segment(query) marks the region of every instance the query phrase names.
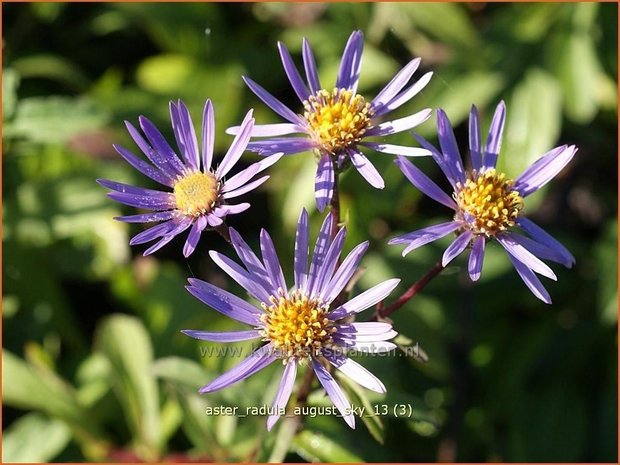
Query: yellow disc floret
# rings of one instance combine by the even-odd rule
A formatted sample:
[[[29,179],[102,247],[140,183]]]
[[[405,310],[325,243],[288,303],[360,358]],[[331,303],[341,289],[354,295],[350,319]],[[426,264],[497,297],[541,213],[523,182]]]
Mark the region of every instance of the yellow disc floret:
[[[325,151],[332,153],[340,151],[359,141],[370,126],[373,114],[370,104],[360,95],[355,94],[351,91],[343,89],[334,89],[331,93],[325,90],[321,90],[304,102],[304,117],[308,122],[316,140]]]
[[[489,169],[481,173],[472,172],[463,186],[458,182],[455,197],[458,207],[456,219],[465,222],[471,231],[477,234],[483,234],[489,237],[513,227],[523,207],[523,200],[519,193],[513,189],[514,181],[506,178],[505,173],[497,173],[495,169]]]
[[[277,297],[270,297],[270,305],[262,304],[265,311],[261,318],[264,325],[264,336],[273,346],[276,352],[283,358],[295,357],[300,359],[319,354],[320,349],[330,345],[332,341],[331,335],[336,329],[328,318],[328,307],[315,299],[309,299],[307,295],[300,291],[296,291],[287,297],[281,295]]]
[[[182,213],[189,216],[197,217],[209,213],[213,208],[218,198],[219,184],[214,174],[197,171],[186,175],[178,180],[174,186],[174,193],[177,209]]]

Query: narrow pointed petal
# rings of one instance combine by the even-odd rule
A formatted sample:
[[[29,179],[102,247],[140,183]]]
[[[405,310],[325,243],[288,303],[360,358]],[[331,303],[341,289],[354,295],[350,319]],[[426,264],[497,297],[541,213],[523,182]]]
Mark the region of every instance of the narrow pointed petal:
[[[342,355],[338,355],[334,354],[326,357],[328,361],[344,374],[355,382],[368,389],[380,393],[385,393],[386,391],[385,387],[380,380],[360,364]]]
[[[523,281],[533,294],[539,299],[548,304],[551,304],[551,299],[549,294],[533,271],[516,258],[510,254],[507,254],[517,272]]]
[[[139,122],[141,127],[152,148],[149,158],[155,163],[164,171],[171,172],[182,176],[186,170],[186,168],[157,128],[148,118],[140,115]]]
[[[238,214],[243,212],[250,208],[250,204],[246,202],[232,205],[228,204],[219,206],[215,208],[212,212],[213,215],[222,218],[230,214]]]
[[[429,197],[453,210],[456,210],[456,205],[453,199],[448,195],[419,169],[409,161],[403,157],[397,157],[395,162],[408,180],[417,188]]]
[[[367,157],[359,152],[351,152],[350,157],[353,164],[356,169],[366,180],[370,185],[378,189],[384,189],[385,184],[383,179],[377,170]]]
[[[403,146],[391,144],[378,143],[374,142],[365,141],[360,144],[368,147],[380,152],[402,156],[413,157],[430,156],[431,152],[425,148]]]
[[[182,333],[195,339],[219,342],[236,342],[249,340],[258,338],[262,336],[261,331],[257,330],[232,331],[226,332],[213,332],[193,330],[181,330]]]
[[[270,177],[268,174],[244,185],[234,190],[230,190],[222,194],[221,197],[225,199],[229,199],[237,197],[242,195],[255,189],[267,181]]]
[[[295,124],[287,123],[277,123],[275,124],[254,125],[251,135],[253,137],[272,137],[292,134],[295,133],[305,132],[304,128]],[[225,132],[231,135],[237,135],[240,130],[241,126],[234,126],[227,129]]]
[[[346,235],[346,230],[343,226],[337,233],[325,256],[322,266],[320,266],[316,280],[312,292],[315,295],[323,295],[328,290],[327,285],[332,278],[338,262],[341,253],[343,248]]]
[[[309,92],[290,55],[290,54],[285,46],[281,41],[277,44],[285,72],[296,94],[302,103],[309,99]]]
[[[304,126],[304,121],[297,115],[282,103],[249,77],[243,76],[242,78],[251,91],[270,108],[276,113],[295,125]]]
[[[287,138],[279,138],[250,142],[247,147],[247,150],[258,153],[260,155],[267,156],[282,153],[285,155],[290,155],[302,152],[313,150],[317,147],[316,142],[309,138],[305,137],[289,137]]]
[[[323,264],[330,242],[330,233],[332,225],[332,214],[328,212],[322,224],[317,237],[311,260],[307,289],[310,295],[313,296],[312,290],[315,288],[315,284],[320,270]]]
[[[507,252],[526,266],[535,272],[553,280],[557,280],[557,278],[553,271],[543,262],[528,250],[513,239],[511,233],[506,233],[496,236],[497,241],[502,245]]]
[[[387,103],[379,107],[375,111],[375,117],[379,117],[392,111],[398,108],[409,101],[423,89],[431,80],[433,72],[428,72],[417,81],[406,89],[397,95]]]
[[[482,151],[481,142],[480,125],[478,112],[476,107],[472,104],[469,120],[469,140],[470,156],[473,169],[479,171],[482,167]]]
[[[277,359],[272,353],[272,348],[269,343],[253,353],[229,371],[220,376],[201,388],[199,392],[202,394],[216,391],[229,386],[248,377],[264,368]]]
[[[461,156],[456,141],[453,129],[447,116],[443,110],[439,109],[437,111],[437,121],[438,137],[445,161],[451,168],[458,181],[464,184],[465,180],[464,169],[462,163]]]
[[[202,232],[207,225],[207,220],[203,215],[193,223],[183,249],[183,255],[188,258],[195,250],[200,238]]]
[[[315,195],[317,208],[321,213],[331,200],[333,194],[334,178],[334,170],[333,163],[329,155],[323,155],[319,161],[315,181]]]
[[[475,240],[470,254],[468,266],[468,270],[470,277],[472,281],[477,281],[480,277],[483,264],[485,246],[486,240],[484,236],[480,235]]]
[[[556,148],[550,151],[527,168],[515,181],[514,187],[523,197],[527,196],[541,188],[557,175],[572,159],[577,150],[575,146],[568,146],[564,145]]]
[[[505,123],[506,109],[505,103],[502,100],[497,107],[490,127],[483,159],[483,166],[486,168],[495,168],[497,160],[501,148],[502,136]]]
[[[320,83],[318,75],[317,67],[313,52],[311,47],[309,43],[306,38],[303,38],[302,45],[302,56],[306,73],[307,80],[312,94],[316,94],[320,90],[322,89]]]
[[[339,89],[351,89],[354,93],[356,92],[359,79],[361,62],[363,49],[363,35],[361,31],[355,31],[350,36],[342,56],[337,79],[336,87]]]
[[[241,260],[244,266],[251,275],[260,280],[269,280],[266,269],[263,264],[248,245],[234,228],[230,228],[229,231],[232,244],[237,254]],[[272,291],[276,290],[271,282],[269,282],[270,288]]]
[[[264,263],[265,265],[271,281],[273,283],[277,290],[284,292],[286,295],[287,288],[282,269],[272,239],[266,230],[262,229],[260,233],[260,246]]]
[[[211,250],[209,254],[213,261],[227,274],[236,282],[244,288],[251,296],[260,301],[267,303],[271,294],[272,287],[269,281],[262,279],[257,279],[249,274],[249,273],[231,259],[215,251]]]
[[[161,170],[138,158],[128,150],[120,145],[114,144],[113,147],[121,157],[127,161],[130,165],[143,174],[161,184],[169,187],[173,187],[174,181],[170,175],[161,171]]]
[[[442,223],[417,230],[394,238],[388,241],[388,245],[409,244],[401,254],[404,256],[414,249],[443,237],[457,230],[460,226],[459,222],[449,221],[451,222]]]
[[[218,167],[215,174],[218,180],[222,179],[233,167],[246,149],[251,136],[251,132],[254,124],[254,119],[252,116],[253,110],[250,110],[246,115],[241,125],[241,132],[236,136],[223,159],[221,163]]]
[[[442,266],[445,267],[455,258],[463,252],[468,245],[472,237],[471,231],[466,231],[455,239],[445,251],[442,258]]]
[[[158,211],[171,209],[175,207],[174,196],[168,193],[160,193],[161,195],[156,195],[152,194],[144,195],[116,192],[112,191],[107,194],[108,197],[118,202],[132,207],[149,209]]]
[[[356,272],[363,256],[368,248],[370,242],[366,241],[357,246],[349,253],[336,272],[334,276],[327,286],[323,290],[320,296],[323,301],[327,303],[331,302],[336,298],[349,282],[354,273]]]
[[[254,176],[272,165],[282,157],[282,153],[280,153],[267,157],[262,160],[251,165],[226,181],[221,190],[222,193],[224,193],[237,189],[246,183]]]
[[[391,121],[386,122],[371,128],[365,133],[365,137],[376,136],[382,136],[402,132],[413,128],[419,125],[429,119],[432,113],[432,109],[425,109],[410,116]]]
[[[169,192],[164,192],[147,188],[144,188],[110,180],[100,178],[95,181],[102,186],[117,192],[142,196],[151,196],[159,200],[169,200],[172,194]]]
[[[129,223],[144,223],[157,222],[167,220],[174,218],[178,213],[174,210],[168,210],[170,211],[156,212],[152,212],[140,214],[123,216],[119,216],[114,218],[115,220],[124,222]]]
[[[572,266],[572,262],[567,261],[565,257],[556,250],[549,248],[548,246],[520,234],[512,233],[510,237],[539,258],[550,260],[563,265],[569,268]]]
[[[166,232],[164,236],[158,242],[147,249],[143,254],[145,256],[149,255],[155,252],[167,244],[171,241],[178,235],[185,231],[189,227],[192,225],[192,218],[182,218],[181,220],[177,221],[174,227],[170,231]]]
[[[169,106],[172,125],[176,140],[181,154],[187,166],[195,170],[199,170],[200,166],[198,144],[196,135],[188,109],[182,100],[178,100],[177,106],[171,101]]]
[[[522,217],[517,220],[517,224],[536,241],[546,246],[558,254],[564,259],[560,263],[570,269],[575,262],[575,258],[565,247],[542,228],[532,221],[524,217]]]
[[[291,395],[295,380],[297,371],[297,363],[295,359],[292,358],[288,360],[273,404],[273,409],[276,413],[281,409],[285,408]],[[277,413],[269,416],[267,423],[267,430],[270,431],[281,416]]]
[[[217,227],[222,225],[223,223],[222,217],[216,215],[212,212],[208,214],[207,213],[206,218],[209,226],[213,227]]]
[[[336,321],[352,314],[358,313],[381,301],[386,298],[399,283],[401,279],[389,279],[375,286],[360,294],[334,310],[328,316],[331,320]]]
[[[448,161],[441,152],[440,152],[431,144],[428,141],[418,134],[414,133],[414,136],[418,142],[424,149],[428,150],[431,155],[446,177],[454,190],[458,182],[461,182],[453,164],[448,163]]]
[[[387,103],[395,97],[397,93],[401,91],[404,86],[408,83],[410,79],[418,68],[421,61],[421,58],[415,58],[402,68],[382,90],[376,95],[371,104],[373,108],[378,108]]]
[[[350,412],[352,411],[350,402],[343,391],[331,375],[322,365],[319,361],[313,358],[312,363],[313,368],[321,384],[334,404],[340,412],[347,424],[353,429],[355,428],[355,422],[354,415]]]
[[[175,227],[175,222],[171,220],[151,227],[139,233],[132,237],[129,243],[131,245],[137,245],[152,241],[161,237],[165,235]]]
[[[203,171],[207,172],[211,170],[213,158],[215,134],[214,112],[212,103],[210,99],[207,99],[203,110],[202,133],[202,157]]]
[[[305,289],[306,287],[308,276],[308,264],[309,242],[309,229],[308,214],[304,207],[298,220],[295,241],[294,264],[294,281],[296,289]]]
[[[374,341],[370,342],[366,341],[343,340],[338,343],[339,346],[369,354],[384,353],[391,351],[398,347],[393,343],[388,341]]]

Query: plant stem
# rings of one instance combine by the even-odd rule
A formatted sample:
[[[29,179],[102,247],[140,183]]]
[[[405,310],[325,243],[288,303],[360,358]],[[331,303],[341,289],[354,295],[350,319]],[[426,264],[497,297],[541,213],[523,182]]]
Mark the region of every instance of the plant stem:
[[[332,215],[332,219],[331,238],[333,239],[336,235],[338,231],[340,222],[340,209],[339,186],[338,187],[339,179],[339,174],[337,171],[334,176],[334,181],[333,192],[332,197],[330,201],[330,207]]]
[[[214,230],[219,233],[222,238],[227,242],[232,245],[232,242],[230,237],[229,228],[225,223],[221,224],[221,225],[214,227]]]

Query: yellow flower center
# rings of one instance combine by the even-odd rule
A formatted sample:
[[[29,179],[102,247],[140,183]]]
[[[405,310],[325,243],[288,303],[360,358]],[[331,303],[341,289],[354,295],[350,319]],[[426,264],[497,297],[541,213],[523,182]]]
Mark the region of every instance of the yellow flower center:
[[[296,291],[287,298],[283,296],[271,297],[269,306],[262,304],[265,311],[261,318],[264,324],[264,337],[271,342],[279,356],[283,358],[293,357],[302,359],[319,353],[321,349],[332,342],[331,335],[336,329],[327,317],[329,307],[314,299],[310,299],[300,291]]]
[[[523,207],[523,200],[519,193],[512,189],[514,181],[506,178],[505,173],[497,173],[495,169],[489,169],[482,173],[472,172],[464,185],[458,182],[455,197],[459,210],[456,215],[455,219],[463,221],[469,224],[469,229],[477,234],[483,234],[489,237],[513,227]]]
[[[373,113],[369,103],[360,95],[354,95],[352,91],[343,89],[335,89],[330,93],[325,90],[321,90],[304,102],[304,117],[308,122],[316,139],[324,150],[333,153],[342,150],[359,141],[370,126]]]
[[[196,171],[179,179],[174,186],[174,192],[177,209],[186,215],[197,217],[209,213],[213,208],[218,198],[219,184],[216,178],[213,174]]]

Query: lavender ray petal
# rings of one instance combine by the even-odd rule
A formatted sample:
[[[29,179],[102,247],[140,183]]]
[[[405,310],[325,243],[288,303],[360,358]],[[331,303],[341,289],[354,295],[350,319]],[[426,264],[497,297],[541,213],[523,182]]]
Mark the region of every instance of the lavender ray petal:
[[[432,155],[428,149],[416,147],[411,147],[389,144],[380,143],[365,141],[360,144],[378,151],[389,154],[412,157],[428,156]]]
[[[505,122],[506,110],[505,102],[501,101],[497,107],[490,127],[483,159],[483,168],[494,168],[501,148],[502,136]]]
[[[354,416],[351,412],[351,405],[344,392],[336,382],[329,372],[325,369],[319,361],[313,358],[312,363],[313,368],[321,384],[334,404],[340,412],[347,424],[353,429],[355,428],[355,421]]]
[[[309,231],[308,212],[303,208],[298,221],[295,240],[294,263],[294,278],[295,288],[300,289],[304,289],[306,286],[308,278],[308,265],[309,243]]]
[[[207,220],[203,215],[194,222],[186,240],[183,250],[183,255],[188,258],[195,250],[200,238],[202,232],[207,225]]]
[[[313,52],[311,47],[308,41],[303,37],[302,46],[302,56],[307,79],[311,92],[315,95],[321,88],[317,68]]]
[[[178,112],[184,137],[185,151],[182,153],[185,155],[185,159],[192,168],[196,170],[200,169],[199,151],[197,138],[190,113],[185,104],[182,100],[178,100]]]
[[[375,109],[375,117],[382,116],[398,108],[410,100],[422,90],[431,80],[433,72],[428,72],[417,81],[406,89],[397,95],[390,101],[383,105]]]
[[[535,272],[555,281],[557,278],[552,269],[539,259],[532,253],[513,239],[511,233],[505,233],[496,236],[497,241],[503,246],[506,251],[516,259]]]
[[[214,111],[212,103],[210,99],[207,99],[203,110],[202,131],[202,159],[203,171],[208,172],[211,170],[213,158],[215,135]]]
[[[243,212],[247,210],[251,205],[245,201],[244,203],[232,205],[222,205],[215,208],[212,213],[216,216],[220,218],[224,218],[226,216],[230,214],[238,214]]]
[[[186,168],[157,128],[148,118],[140,115],[139,120],[140,126],[152,148],[149,158],[164,171],[181,176],[185,173]]]
[[[229,258],[215,251],[211,250],[209,254],[213,261],[228,275],[236,282],[240,285],[253,297],[261,302],[268,303],[272,287],[269,282],[263,279],[257,279],[232,260]]]
[[[175,205],[173,194],[167,194],[167,197],[162,197],[151,195],[143,195],[115,192],[109,192],[106,196],[120,203],[137,208],[144,208],[158,211],[172,209]]]
[[[392,339],[398,335],[398,333],[392,329],[380,335],[365,334],[345,333],[338,332],[333,335],[333,339],[340,341],[363,342],[377,342]],[[346,325],[343,325],[343,329],[346,330]]]
[[[386,298],[399,283],[401,279],[389,279],[373,287],[353,298],[344,304],[335,309],[329,313],[328,318],[333,321],[336,321],[354,313],[358,313],[381,301]]]
[[[324,259],[330,243],[330,234],[332,223],[332,214],[331,212],[326,215],[319,231],[315,244],[314,250],[312,255],[308,279],[307,288],[310,297],[314,297],[312,291],[315,287],[315,282],[317,281],[318,273],[323,264]]]
[[[315,181],[315,197],[318,211],[322,212],[331,200],[333,194],[334,180],[334,170],[333,163],[329,155],[323,155],[319,161]]]
[[[346,230],[344,227],[339,230],[329,248],[321,265],[318,270],[318,272],[311,294],[321,296],[328,290],[327,285],[332,278],[345,242],[346,234]]]
[[[340,293],[346,286],[357,269],[361,260],[369,245],[369,241],[365,241],[357,246],[350,252],[342,263],[329,283],[323,290],[319,297],[326,303],[331,303]]]
[[[295,359],[289,359],[285,367],[284,371],[273,405],[273,410],[277,413],[281,408],[285,408],[291,395],[295,380],[297,371],[297,363]],[[269,416],[267,423],[267,430],[270,431],[278,420],[280,415],[276,413]]]
[[[344,50],[341,61],[337,78],[336,87],[339,89],[347,89],[352,90],[355,94],[359,79],[360,69],[363,47],[363,36],[361,31],[354,31],[350,36]]]
[[[483,264],[485,246],[486,240],[484,236],[480,235],[474,241],[471,253],[470,253],[468,265],[468,270],[470,277],[472,281],[477,281],[480,276]]]
[[[442,258],[442,266],[445,267],[455,258],[463,252],[468,245],[472,237],[472,231],[465,231],[456,238],[445,251]]]
[[[189,227],[192,225],[192,220],[188,218],[184,218],[176,223],[175,227],[165,234],[158,242],[147,249],[143,254],[145,256],[149,255],[155,252],[167,244],[178,235],[185,231]]]
[[[358,335],[370,336],[377,337],[392,331],[392,326],[390,323],[380,322],[355,322],[353,323],[337,325],[337,330],[335,334],[342,335],[348,337],[355,337]]]
[[[421,58],[415,58],[402,68],[380,92],[375,97],[370,104],[374,108],[379,108],[386,103],[388,103],[408,82],[418,68],[421,61]]]
[[[424,109],[410,116],[391,121],[385,122],[369,129],[364,135],[365,137],[376,136],[383,136],[402,132],[413,128],[419,125],[429,119],[432,113],[432,109]]]
[[[564,260],[558,262],[570,269],[575,262],[574,256],[558,241],[537,224],[525,217],[522,217],[517,220],[517,224],[536,241],[544,245],[559,255]]]
[[[330,356],[326,356],[327,360],[344,374],[355,382],[368,389],[380,393],[385,393],[386,389],[382,382],[368,370],[358,363],[342,355],[334,354]]]
[[[255,163],[244,169],[229,179],[225,181],[220,191],[220,192],[225,193],[236,189],[243,186],[245,184],[253,177],[258,173],[259,169],[258,163]]]
[[[114,217],[115,220],[124,222],[129,223],[146,223],[157,222],[171,219],[177,215],[177,211],[171,210],[169,211],[158,212],[154,212],[132,215]]]
[[[272,284],[269,280],[267,271],[265,267],[252,250],[239,234],[234,228],[230,228],[229,231],[232,244],[236,252],[246,269],[254,279],[260,282],[267,279],[269,287],[265,288],[270,291],[272,295],[276,296],[277,287]]]
[[[257,188],[270,178],[270,176],[266,175],[244,185],[234,190],[230,190],[222,194],[221,197],[225,199],[229,199],[237,197]]]
[[[304,127],[289,123],[278,123],[274,124],[255,125],[252,130],[251,137],[270,137],[286,135],[305,132]],[[239,133],[241,126],[234,126],[227,129],[225,132],[230,135],[236,135]]]
[[[361,176],[372,186],[378,189],[383,189],[385,186],[384,180],[374,166],[368,159],[366,156],[359,152],[350,151],[350,158],[352,163]]]
[[[250,142],[247,147],[247,150],[258,153],[260,155],[267,156],[279,153],[286,155],[290,155],[306,151],[312,150],[316,148],[316,143],[311,139],[304,137],[298,137],[296,138],[280,138]]]
[[[223,220],[221,216],[216,215],[212,213],[206,215],[206,219],[208,223],[209,226],[213,227],[217,227],[223,224]]]
[[[512,233],[510,237],[539,258],[547,259],[561,264],[569,268],[572,266],[572,262],[567,262],[565,257],[560,254],[555,250],[550,248],[547,246],[528,237],[516,233]]]
[[[420,229],[394,238],[387,242],[390,245],[402,244],[404,243],[409,245],[402,251],[402,256],[406,256],[411,251],[421,246],[439,239],[457,230],[461,225],[457,222],[451,221]]]
[[[290,55],[286,47],[281,41],[277,44],[285,72],[296,94],[302,103],[309,99],[309,92]]]
[[[443,153],[445,162],[452,168],[452,172],[456,175],[456,179],[462,183],[465,182],[464,168],[463,167],[461,158],[451,124],[447,116],[443,110],[439,109],[437,111],[437,125],[439,142]]]
[[[162,201],[170,199],[171,193],[131,185],[101,178],[95,181],[102,186],[120,193],[132,194],[142,196],[152,196],[152,197]]]
[[[174,181],[172,177],[146,162],[138,158],[125,148],[114,143],[113,147],[130,165],[143,174],[148,177],[161,184],[169,187],[173,187]]]
[[[474,104],[472,106],[469,119],[469,145],[472,168],[477,171],[480,171],[482,167],[482,151],[481,142],[480,125],[478,111]]]
[[[523,281],[533,294],[539,299],[548,304],[551,304],[551,299],[549,294],[533,271],[516,258],[510,254],[507,254],[517,272]]]
[[[453,210],[456,210],[456,205],[453,199],[448,195],[419,169],[405,158],[400,156],[394,161],[408,180],[417,188],[429,197]]]
[[[276,113],[288,121],[296,125],[303,127],[305,126],[304,121],[297,115],[282,103],[249,77],[243,76],[242,78],[251,91],[269,107]]]
[[[241,131],[234,139],[232,143],[215,173],[218,180],[220,180],[232,169],[246,149],[251,136],[251,132],[254,124],[254,119],[252,116],[253,110],[249,110],[246,115],[241,125]]]
[[[420,145],[431,153],[431,155],[446,177],[454,190],[457,184],[460,180],[458,175],[455,171],[453,166],[447,162],[443,154],[436,149],[436,148],[420,135],[414,133],[414,136]]]
[[[277,289],[286,294],[287,292],[287,288],[280,262],[271,237],[265,229],[261,229],[260,236],[260,246],[264,263],[265,265],[271,281]]]
[[[228,317],[241,322],[254,326],[260,325],[260,311],[256,308],[245,301],[234,295],[209,283],[193,278],[189,278],[190,285],[185,288],[195,297],[207,305]]]
[[[337,341],[337,337],[333,340],[338,343],[339,346],[344,347],[365,353],[371,353],[369,354],[379,353],[383,353],[388,352],[398,347],[395,344],[387,341],[377,341],[369,342],[361,341],[345,340]]]
[[[202,394],[216,391],[229,386],[248,377],[264,368],[276,360],[275,356],[271,354],[271,345],[267,344],[254,352],[233,368],[201,388],[199,392]]]
[[[257,330],[230,331],[224,332],[212,332],[193,330],[181,330],[182,333],[195,339],[217,342],[236,342],[249,340],[258,338],[262,336],[261,331]]]
[[[525,170],[515,181],[514,187],[524,198],[539,189],[546,184],[552,179],[571,161],[577,150],[575,146],[565,146],[555,148],[536,161]]]
[[[149,242],[165,235],[169,231],[173,229],[175,225],[175,221],[167,221],[167,222],[155,225],[139,233],[132,237],[129,243],[131,246]]]

